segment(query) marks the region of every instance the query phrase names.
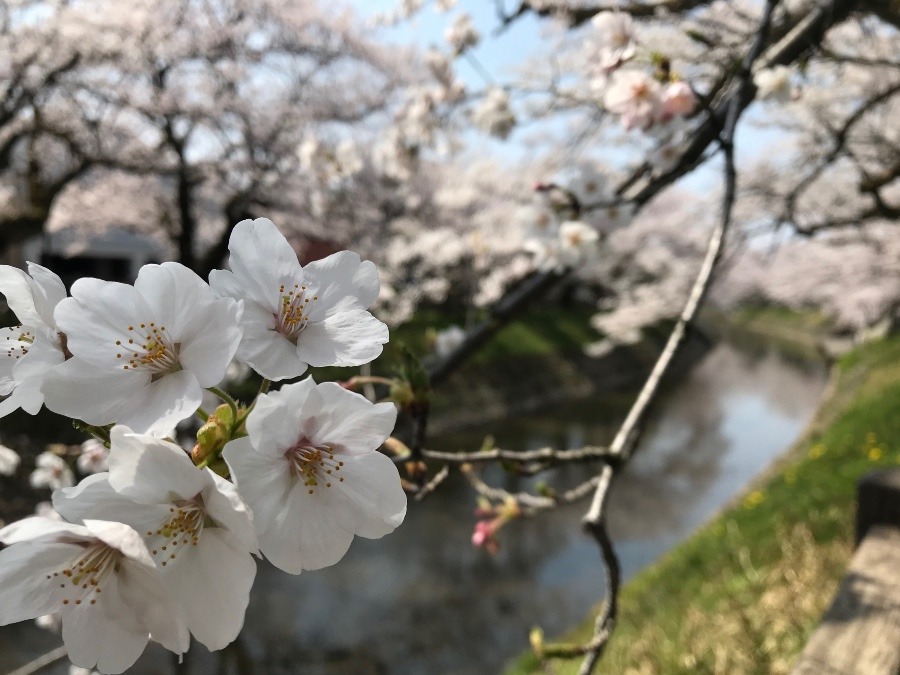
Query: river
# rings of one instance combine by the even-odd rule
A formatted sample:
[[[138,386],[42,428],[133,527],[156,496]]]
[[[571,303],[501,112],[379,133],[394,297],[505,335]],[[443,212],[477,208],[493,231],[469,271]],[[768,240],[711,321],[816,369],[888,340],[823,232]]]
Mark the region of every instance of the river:
[[[506,661],[528,646],[528,629],[539,624],[551,637],[582,620],[603,594],[602,573],[595,544],[581,533],[578,522],[587,505],[570,506],[526,522],[515,522],[500,531],[501,549],[494,557],[469,545],[475,498],[464,481],[455,476],[422,503],[411,503],[405,523],[381,541],[356,540],[344,560],[332,568],[293,577],[261,564],[242,635],[240,655],[253,664],[253,673],[354,674],[479,674],[499,672]],[[789,358],[767,347],[739,348],[723,341],[711,349],[689,373],[667,389],[653,414],[635,458],[614,486],[609,505],[610,528],[626,579],[659,556],[719,510],[793,442],[813,414],[824,386],[826,373],[823,365]],[[501,447],[531,449],[548,445],[571,448],[606,443],[629,402],[625,395],[604,395],[430,440],[430,448],[446,450],[477,448],[489,432]],[[0,630],[0,673],[59,644],[58,639],[26,624]],[[160,649],[150,649],[134,669],[135,673],[171,672]],[[216,672],[214,658],[193,647],[182,670],[197,673]],[[578,483],[590,466],[559,468],[543,479],[562,486]],[[496,467],[485,472],[484,479],[514,489],[528,488],[535,480],[509,477]],[[225,672],[237,672],[238,654],[232,654]]]

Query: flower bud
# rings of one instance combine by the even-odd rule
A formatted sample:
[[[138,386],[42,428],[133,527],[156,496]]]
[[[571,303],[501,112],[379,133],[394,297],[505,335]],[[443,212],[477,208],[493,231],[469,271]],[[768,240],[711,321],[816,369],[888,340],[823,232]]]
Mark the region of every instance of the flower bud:
[[[230,407],[226,404],[222,404],[211,414],[197,432],[197,442],[191,452],[191,457],[195,464],[199,464],[208,458],[218,454],[233,436],[232,428],[234,424],[234,416]]]

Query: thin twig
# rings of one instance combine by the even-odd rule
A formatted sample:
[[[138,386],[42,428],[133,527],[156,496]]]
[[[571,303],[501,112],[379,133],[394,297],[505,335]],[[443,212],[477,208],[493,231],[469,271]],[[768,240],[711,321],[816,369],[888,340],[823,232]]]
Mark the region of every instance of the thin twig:
[[[7,673],[6,675],[31,675],[48,666],[66,657],[68,653],[64,645],[49,652],[14,670]]]
[[[606,527],[605,508],[615,470],[612,466],[606,466],[601,473],[595,494],[600,494],[600,517],[597,522],[584,520],[585,528],[598,544],[604,565],[606,588],[606,599],[603,609],[595,620],[594,634],[579,671],[579,675],[589,675],[593,670],[611,636],[617,620],[618,608],[618,597],[621,580],[620,567],[612,542]]]
[[[600,475],[596,475],[568,490],[551,496],[547,495],[537,495],[526,492],[513,493],[506,490],[489,485],[482,480],[473,467],[464,464],[460,469],[472,488],[480,495],[492,501],[506,502],[512,500],[520,506],[520,516],[533,516],[541,512],[579,501],[593,493],[600,480]]]
[[[564,450],[558,450],[548,447],[527,451],[506,450],[497,448],[485,451],[467,452],[446,452],[427,450],[422,450],[422,456],[427,459],[439,460],[448,463],[482,463],[497,460],[528,463],[541,461],[558,462],[566,462],[594,460],[615,460],[616,458],[606,447],[586,446],[580,449]]]
[[[420,488],[420,490],[415,494],[414,499],[416,501],[421,501],[439,487],[449,475],[450,471],[450,466],[445,464],[431,480]]]

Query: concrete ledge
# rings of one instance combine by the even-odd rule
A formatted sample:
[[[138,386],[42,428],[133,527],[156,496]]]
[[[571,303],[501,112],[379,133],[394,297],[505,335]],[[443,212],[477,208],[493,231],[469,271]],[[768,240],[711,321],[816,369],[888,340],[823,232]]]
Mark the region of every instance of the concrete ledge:
[[[859,546],[832,604],[804,649],[794,670],[794,675],[897,675],[900,671],[900,528],[889,525],[871,525]]]

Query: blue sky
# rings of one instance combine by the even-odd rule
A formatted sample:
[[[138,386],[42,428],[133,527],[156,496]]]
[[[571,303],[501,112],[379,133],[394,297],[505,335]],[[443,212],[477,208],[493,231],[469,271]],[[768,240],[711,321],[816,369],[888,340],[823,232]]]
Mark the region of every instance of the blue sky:
[[[412,44],[425,49],[434,44],[446,52],[445,29],[460,12],[469,12],[483,40],[473,51],[475,58],[491,74],[502,82],[513,69],[544,48],[546,37],[541,34],[548,20],[529,15],[521,17],[505,30],[496,35],[498,21],[493,0],[458,0],[456,7],[448,12],[438,12],[429,0],[425,0],[424,6],[412,20],[401,22],[398,26],[380,29],[379,38],[407,45]],[[747,122],[766,110],[756,103],[739,127],[736,143],[739,164],[749,161],[771,152],[773,145],[784,139],[783,135],[759,129]],[[513,161],[529,151],[521,142],[524,134],[515,132],[506,143],[487,138],[483,135],[473,131],[468,140],[480,150]],[[707,167],[697,171],[682,182],[687,188],[705,191],[720,180],[720,169]],[[375,14],[394,10],[399,0],[352,0],[352,4],[363,17],[371,17]],[[464,57],[456,61],[456,72],[470,89],[481,89],[485,84],[485,79]],[[621,155],[621,149],[609,148],[607,155]],[[504,0],[508,9],[515,4],[515,0]]]
[[[434,45],[448,50],[443,31],[461,11],[470,14],[483,39],[474,51],[475,57],[493,74],[502,79],[504,73],[527,58],[541,42],[541,23],[531,15],[521,17],[500,35],[494,36],[498,23],[493,0],[459,0],[455,8],[447,12],[437,12],[428,1],[413,19],[392,28],[385,28],[383,34],[386,39],[405,44],[416,44],[424,48]],[[391,11],[397,4],[397,0],[354,0],[353,5],[362,16],[369,17],[381,12]],[[485,81],[465,59],[459,59],[457,66],[459,77],[472,87],[482,87]],[[509,7],[516,0],[504,0]]]

